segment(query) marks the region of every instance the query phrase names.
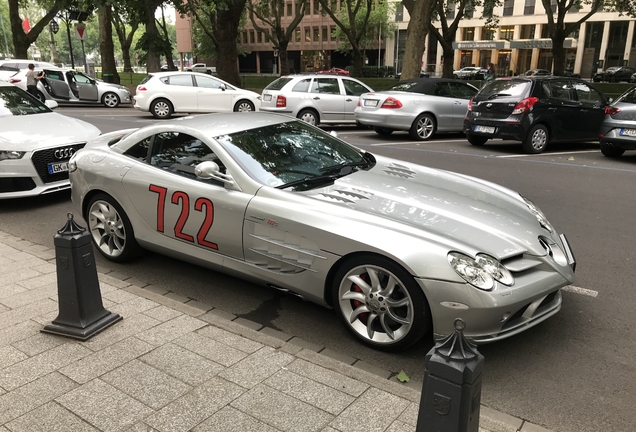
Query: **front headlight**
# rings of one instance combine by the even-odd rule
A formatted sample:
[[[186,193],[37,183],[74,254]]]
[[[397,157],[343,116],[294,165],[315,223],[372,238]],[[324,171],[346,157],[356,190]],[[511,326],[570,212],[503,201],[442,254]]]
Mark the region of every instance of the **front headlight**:
[[[8,159],[20,159],[24,156],[26,152],[20,151],[4,151],[0,150],[0,161]]]
[[[524,200],[530,211],[537,219],[541,227],[545,228],[545,229],[551,233],[553,231],[546,217],[539,208],[534,205],[531,201],[526,198],[522,196],[523,201]]]
[[[487,291],[493,290],[495,280],[505,285],[510,286],[514,283],[514,279],[508,270],[496,259],[486,254],[477,254],[476,258],[474,259],[464,254],[457,252],[449,252],[448,257],[449,263],[455,272],[467,282],[477,288]]]
[[[77,170],[77,166],[76,161],[77,157],[77,153],[74,153],[69,160],[68,165],[69,173],[73,172]]]

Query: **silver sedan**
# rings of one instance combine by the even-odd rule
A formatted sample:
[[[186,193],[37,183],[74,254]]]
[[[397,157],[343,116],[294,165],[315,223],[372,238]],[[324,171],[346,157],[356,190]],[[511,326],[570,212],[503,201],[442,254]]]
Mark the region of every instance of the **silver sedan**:
[[[396,84],[386,91],[363,94],[360,98],[360,102],[354,113],[356,122],[371,127],[380,135],[388,135],[397,130],[408,131],[413,140],[428,140],[437,132],[462,132],[464,119],[467,109],[469,100],[478,92],[477,88],[467,83],[450,79],[433,79],[427,78],[405,80]]]

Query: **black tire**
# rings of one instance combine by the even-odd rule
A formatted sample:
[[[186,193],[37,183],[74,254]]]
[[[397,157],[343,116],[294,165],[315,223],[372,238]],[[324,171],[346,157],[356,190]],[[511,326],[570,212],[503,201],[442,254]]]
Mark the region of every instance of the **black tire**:
[[[101,101],[104,106],[111,108],[115,108],[119,106],[121,102],[119,96],[113,92],[106,92],[102,97]]]
[[[126,214],[122,208],[113,197],[104,193],[99,193],[92,197],[86,208],[86,213],[84,217],[88,225],[88,229],[95,247],[104,257],[113,262],[125,262],[130,261],[137,257],[141,254],[142,249],[136,241],[131,223]]]
[[[394,131],[390,129],[378,127],[374,127],[373,129],[375,133],[376,133],[383,136],[387,136],[391,135]]]
[[[359,122],[359,121],[355,121],[357,122],[355,123],[357,128],[364,129],[369,129],[370,127]]]
[[[45,97],[43,93],[38,90],[37,91],[36,97],[41,103],[45,103],[46,98]]]
[[[383,256],[368,254],[363,254],[348,259],[336,271],[332,288],[332,299],[334,308],[345,327],[361,342],[373,348],[386,351],[397,351],[405,349],[417,342],[425,335],[431,331],[432,325],[428,303],[421,289],[409,273],[393,261]],[[366,282],[372,280],[369,276],[369,272],[376,272],[378,282],[377,286],[365,285],[354,280]],[[384,291],[391,276],[397,283],[390,292]],[[368,311],[357,314],[361,307]]]
[[[626,150],[621,148],[613,146],[611,143],[605,141],[601,141],[600,145],[600,149],[603,155],[607,157],[611,157],[614,158],[622,156]]]
[[[303,109],[298,113],[297,118],[298,118],[306,122],[315,126],[318,126],[320,122],[319,116],[318,114],[315,110],[311,109]]]
[[[239,100],[235,105],[233,109],[234,112],[250,112],[255,111],[255,107],[254,105],[251,101],[247,100],[243,99],[245,100]]]
[[[166,99],[162,98],[158,98],[151,103],[150,111],[155,118],[164,119],[170,118],[174,111],[172,104]]]
[[[475,146],[481,146],[485,144],[488,140],[490,138],[486,137],[477,135],[467,134],[466,137],[469,143]]]
[[[415,140],[425,141],[430,139],[435,133],[436,129],[436,122],[434,117],[429,114],[425,113],[419,115],[415,120],[412,125],[409,131],[410,137]]]
[[[537,124],[531,128],[524,140],[523,139],[522,145],[524,152],[530,154],[537,154],[542,152],[546,149],[549,142],[549,132],[546,126],[542,124]]]
[[[457,74],[453,74],[453,79],[459,79],[459,76]]]

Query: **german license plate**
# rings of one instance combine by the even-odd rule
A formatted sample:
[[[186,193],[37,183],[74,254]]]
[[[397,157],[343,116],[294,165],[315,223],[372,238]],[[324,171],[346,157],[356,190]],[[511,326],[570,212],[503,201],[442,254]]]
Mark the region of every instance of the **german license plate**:
[[[377,107],[378,103],[378,101],[376,100],[370,100],[366,99],[365,101],[364,99],[364,106],[375,107]]]
[[[636,137],[636,129],[621,129],[619,134],[622,135],[634,137]]]
[[[476,132],[489,133],[494,133],[495,131],[495,127],[487,126],[483,126],[477,125],[474,127],[474,131]]]
[[[266,94],[264,95],[263,96],[263,100],[266,101],[270,101],[272,97],[270,94]]]
[[[69,168],[68,167],[68,162],[60,162],[56,163],[49,163],[47,169],[48,167],[48,173],[50,174],[54,174],[64,172],[68,172]]]

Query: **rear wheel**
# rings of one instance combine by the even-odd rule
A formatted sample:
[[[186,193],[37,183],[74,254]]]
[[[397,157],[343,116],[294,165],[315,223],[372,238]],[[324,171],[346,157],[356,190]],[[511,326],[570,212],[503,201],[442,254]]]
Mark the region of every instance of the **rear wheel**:
[[[600,142],[600,148],[603,155],[607,157],[618,157],[622,156],[625,151],[626,150],[612,145],[612,144],[605,141]]]
[[[310,109],[305,109],[301,111],[300,111],[297,117],[298,118],[305,122],[310,124],[316,126],[319,124],[319,119],[318,115],[314,110]]]
[[[385,128],[378,127],[374,127],[373,130],[378,134],[383,136],[387,136],[392,134],[393,132],[393,130]]]
[[[435,132],[436,128],[435,120],[432,115],[424,113],[424,114],[419,115],[413,123],[409,132],[411,138],[415,140],[427,140],[431,138]]]
[[[537,154],[543,152],[547,146],[549,142],[549,134],[548,130],[545,126],[541,124],[537,124],[531,128],[528,134],[522,143],[523,149],[525,153],[533,154]]]
[[[239,100],[235,105],[233,111],[236,112],[250,112],[255,110],[254,104],[248,100]]]
[[[46,99],[44,95],[38,89],[36,97],[42,103],[44,103]]]
[[[172,116],[173,110],[172,104],[168,100],[160,98],[152,102],[150,110],[155,118],[166,119]]]
[[[466,136],[469,143],[475,146],[481,146],[485,144],[488,140],[488,138],[487,137],[474,135],[468,134]]]

